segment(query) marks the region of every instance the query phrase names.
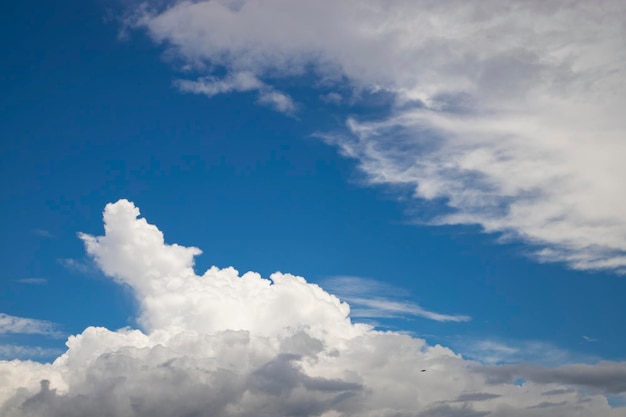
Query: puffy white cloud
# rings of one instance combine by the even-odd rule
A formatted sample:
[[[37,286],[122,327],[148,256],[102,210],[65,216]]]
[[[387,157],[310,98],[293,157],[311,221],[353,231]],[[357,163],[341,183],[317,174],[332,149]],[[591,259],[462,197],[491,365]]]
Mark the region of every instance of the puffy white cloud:
[[[132,204],[124,199],[114,204],[107,205],[104,215],[106,235],[98,237],[82,234],[87,251],[106,274],[129,286],[134,290],[141,305],[140,324],[149,331],[157,329],[186,329],[209,334],[224,330],[247,330],[260,335],[273,335],[283,328],[305,328],[317,337],[344,337],[359,331],[359,326],[353,326],[348,318],[349,306],[316,285],[307,283],[303,278],[276,272],[268,280],[253,272],[247,272],[241,276],[233,267],[222,269],[213,267],[200,276],[195,275],[193,268],[193,257],[202,253],[198,248],[164,244],[163,234],[153,225],[148,224],[144,218],[138,219],[139,210]],[[320,310],[320,304],[326,307]]]
[[[213,267],[200,276],[193,271],[193,259],[200,249],[166,243],[160,230],[138,217],[139,211],[132,203],[124,200],[106,206],[104,236],[81,235],[88,252],[106,275],[132,288],[139,303],[143,330],[125,329],[114,331],[93,326],[67,340],[67,351],[49,365],[27,361],[0,361],[0,413],[3,417],[144,416],[277,416],[503,416],[626,416],[626,409],[610,407],[603,393],[623,393],[626,374],[623,363],[601,363],[597,365],[571,365],[562,369],[486,366],[465,359],[446,347],[428,345],[424,340],[393,332],[382,332],[350,321],[348,305],[303,278],[276,272],[269,281],[252,272],[240,275],[234,269]],[[519,375],[528,379],[521,387],[512,383]],[[594,388],[591,393],[576,388]],[[611,376],[603,383],[603,374]]]
[[[536,258],[547,261],[563,261],[577,269],[626,272],[626,199],[621,178],[626,177],[626,120],[621,116],[626,105],[626,4],[620,0],[601,0],[592,4],[568,0],[529,1],[515,0],[462,1],[401,0],[291,1],[178,1],[163,7],[149,5],[133,13],[133,26],[146,29],[153,39],[168,46],[171,52],[197,68],[225,68],[232,73],[247,72],[270,82],[281,77],[315,76],[326,84],[348,83],[355,90],[383,91],[395,98],[390,116],[376,120],[351,119],[346,134],[331,133],[324,136],[347,156],[357,158],[370,181],[409,188],[416,199],[437,200],[449,207],[449,213],[425,220],[438,224],[478,224],[488,231],[523,240],[537,246]]]

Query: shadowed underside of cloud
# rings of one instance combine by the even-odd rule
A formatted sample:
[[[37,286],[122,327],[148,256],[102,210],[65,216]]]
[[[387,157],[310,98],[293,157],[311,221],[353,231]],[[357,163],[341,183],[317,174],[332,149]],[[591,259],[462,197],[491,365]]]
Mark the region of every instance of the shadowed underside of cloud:
[[[597,365],[569,365],[559,369],[487,366],[466,359],[441,345],[429,346],[424,340],[397,333],[376,331],[367,325],[351,323],[349,305],[300,277],[277,272],[269,280],[251,272],[241,275],[232,268],[211,268],[200,276],[193,271],[193,258],[201,252],[197,248],[165,243],[163,233],[138,215],[140,210],[124,199],[105,207],[103,236],[80,235],[89,254],[105,274],[132,289],[140,307],[141,330],[123,329],[115,331],[93,326],[67,340],[67,351],[49,365],[28,361],[0,361],[0,414],[4,417],[65,417],[103,415],[112,417],[233,416],[377,416],[472,416],[544,416],[549,407],[551,417],[626,416],[626,409],[610,407],[604,394],[626,391],[624,363],[601,363]],[[512,382],[521,375],[528,380],[521,387]]]
[[[479,224],[484,230],[527,242],[536,248],[534,254],[540,261],[563,261],[575,269],[626,272],[626,195],[622,181],[626,176],[626,120],[622,115],[626,102],[626,5],[622,0],[601,0],[593,4],[566,0],[529,1],[489,0],[480,2],[411,0],[390,2],[382,0],[309,1],[178,1],[164,8],[149,2],[132,13],[132,26],[146,30],[155,41],[167,45],[169,53],[201,71],[216,67],[229,73],[224,80],[179,81],[179,89],[215,94],[240,89],[231,82],[245,73],[257,80],[259,91],[271,91],[271,80],[314,75],[326,86],[384,92],[395,98],[389,117],[375,120],[356,117],[347,121],[348,130],[319,135],[356,160],[370,182],[411,189],[415,199],[435,200],[447,205],[447,213],[421,220],[436,224]],[[279,100],[266,99],[280,110]]]
[[[594,365],[576,364],[552,368],[548,368],[526,365],[506,365],[495,367],[487,367],[483,368],[482,372],[489,376],[489,380],[494,382],[509,381],[516,378],[521,378],[541,383],[558,382],[582,386],[591,389],[599,390],[611,393],[621,393],[626,392],[626,363],[600,362]]]

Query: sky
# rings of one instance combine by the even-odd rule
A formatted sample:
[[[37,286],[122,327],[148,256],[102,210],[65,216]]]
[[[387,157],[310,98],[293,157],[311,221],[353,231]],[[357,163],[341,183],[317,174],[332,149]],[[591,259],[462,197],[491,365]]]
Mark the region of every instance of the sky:
[[[103,0],[52,2],[28,0],[4,5],[0,18],[0,172],[2,176],[0,304],[0,416],[85,416],[98,412],[113,416],[453,416],[626,416],[626,307],[626,164],[626,6],[620,0],[604,0],[591,4],[569,1],[330,1],[244,0],[113,2]]]

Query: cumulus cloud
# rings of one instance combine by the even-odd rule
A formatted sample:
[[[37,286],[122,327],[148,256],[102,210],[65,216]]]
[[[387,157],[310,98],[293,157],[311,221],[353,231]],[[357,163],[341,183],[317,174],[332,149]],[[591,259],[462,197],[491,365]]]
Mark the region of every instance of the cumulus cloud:
[[[561,369],[486,366],[465,359],[451,350],[405,334],[377,331],[366,325],[351,323],[349,305],[303,278],[276,272],[269,280],[251,272],[240,275],[235,269],[213,267],[200,276],[193,270],[193,258],[201,253],[198,248],[166,243],[162,231],[139,216],[139,211],[132,203],[124,200],[105,206],[103,236],[80,234],[88,253],[107,276],[132,289],[139,304],[141,329],[126,328],[115,331],[93,326],[67,339],[67,351],[50,364],[16,360],[0,362],[0,415],[8,417],[64,417],[98,415],[116,417],[233,416],[364,416],[368,417],[427,416],[544,416],[549,408],[550,416],[611,417],[626,416],[626,409],[612,408],[603,394],[625,391],[620,379],[626,375],[623,363],[602,363],[595,365],[569,365]],[[511,382],[519,373],[528,379],[521,387]],[[593,387],[593,392],[577,389]],[[609,376],[604,384],[600,375]]]
[[[531,1],[491,0],[481,2],[409,0],[391,2],[380,0],[314,1],[178,1],[163,8],[161,2],[150,2],[132,13],[132,26],[146,30],[155,41],[166,45],[172,54],[199,68],[223,68],[233,73],[246,72],[265,80],[307,75],[345,89],[385,92],[394,98],[387,118],[350,118],[346,132],[329,132],[323,136],[345,155],[356,159],[370,182],[409,189],[416,200],[438,200],[448,211],[433,218],[420,219],[435,224],[478,224],[486,231],[531,243],[536,249],[533,256],[542,261],[563,261],[575,269],[626,272],[626,199],[621,178],[626,177],[626,122],[621,113],[626,106],[626,4],[620,0],[601,0],[591,4],[566,0]]]

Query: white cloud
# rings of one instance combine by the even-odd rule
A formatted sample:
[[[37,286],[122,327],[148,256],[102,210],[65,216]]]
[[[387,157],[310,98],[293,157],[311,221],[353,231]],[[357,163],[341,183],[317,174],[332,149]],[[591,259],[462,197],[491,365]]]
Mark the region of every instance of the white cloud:
[[[122,200],[115,204],[107,205],[104,215],[106,235],[98,237],[81,234],[88,252],[105,273],[133,289],[142,307],[141,324],[146,330],[185,328],[204,333],[212,333],[224,330],[246,330],[265,335],[273,334],[286,327],[304,327],[317,336],[331,332],[347,335],[356,331],[348,319],[349,307],[317,286],[306,282],[303,278],[277,272],[271,275],[271,280],[262,278],[258,273],[248,272],[240,276],[234,268],[219,269],[214,267],[197,277],[193,271],[194,257],[202,252],[198,248],[165,244],[162,233],[143,219],[136,219],[140,211],[128,201]],[[312,314],[320,302],[328,308]],[[283,311],[291,311],[287,316]]]
[[[351,305],[351,317],[380,318],[403,317],[414,316],[442,322],[462,322],[472,320],[468,315],[455,315],[443,314],[427,310],[416,303],[401,298],[407,297],[404,292],[387,284],[373,280],[359,277],[347,277],[334,277],[324,281],[324,287],[335,293]]]
[[[54,324],[48,321],[14,316],[3,313],[0,313],[0,334],[37,334],[46,335],[54,337],[62,337],[62,334],[56,329]]]
[[[622,179],[626,177],[626,120],[621,116],[626,105],[626,4],[620,0],[603,0],[593,3],[552,0],[539,2],[490,0],[481,2],[410,0],[390,2],[382,0],[310,1],[267,0],[262,2],[242,1],[181,1],[164,8],[148,6],[132,12],[135,27],[144,28],[154,39],[189,64],[211,68],[222,67],[233,73],[248,72],[263,80],[313,75],[326,83],[348,83],[354,90],[382,91],[395,97],[390,117],[376,120],[354,118],[348,122],[349,132],[325,136],[345,154],[358,159],[370,182],[410,188],[416,199],[437,200],[448,206],[450,213],[426,220],[436,224],[478,224],[486,230],[528,242],[538,248],[534,256],[543,261],[563,261],[575,269],[626,272],[626,197]]]
[[[68,258],[60,258],[56,261],[65,268],[73,272],[81,274],[88,274],[93,273],[93,267],[87,261],[83,260]]]
[[[295,112],[297,108],[291,97],[290,97],[284,93],[273,90],[269,90],[267,91],[262,91],[259,97],[259,103],[267,105],[282,113],[291,114]]]
[[[250,72],[238,72],[222,79],[215,77],[202,77],[195,81],[187,80],[176,80],[175,85],[180,91],[199,94],[203,94],[209,97],[220,94],[234,92],[242,92],[263,89],[266,85]]]
[[[183,79],[176,80],[174,84],[180,91],[188,93],[201,94],[211,97],[220,94],[235,92],[239,92],[258,91],[258,102],[271,107],[275,110],[283,113],[290,114],[294,113],[297,108],[291,97],[284,93],[280,92],[269,86],[257,78],[252,72],[242,71],[231,74],[221,79],[213,76],[203,77],[199,78],[195,81]]]
[[[250,271],[240,276],[234,269],[213,267],[200,276],[193,271],[193,257],[200,254],[200,249],[165,243],[162,231],[138,217],[140,211],[130,202],[123,200],[105,207],[105,236],[81,235],[88,252],[105,274],[132,288],[140,306],[142,330],[124,329],[116,331],[91,326],[67,340],[67,351],[50,365],[26,361],[0,361],[0,414],[4,417],[46,417],[101,415],[116,417],[163,417],[175,415],[230,417],[287,415],[335,417],[442,416],[540,417],[544,415],[570,417],[624,417],[626,409],[610,407],[604,394],[623,392],[624,363],[614,362],[595,365],[570,365],[554,372],[543,367],[483,366],[478,362],[466,360],[446,347],[429,345],[423,340],[398,333],[376,331],[365,325],[351,323],[349,305],[300,277],[276,272],[269,281]],[[528,379],[521,387],[512,382],[519,374]],[[600,375],[609,376],[605,385]]]
[[[442,322],[464,322],[472,319],[468,316],[462,315],[450,315],[438,313],[426,310],[415,303],[403,301],[398,301],[381,298],[351,298],[346,300],[360,307],[353,316],[360,317],[386,317],[409,316],[414,316]]]
[[[0,358],[8,359],[37,358],[46,358],[59,356],[64,352],[60,349],[54,348],[49,348],[38,346],[29,346],[10,344],[0,344]]]
[[[598,357],[587,356],[566,351],[546,342],[529,340],[504,342],[499,340],[492,340],[486,339],[478,340],[466,339],[462,338],[450,342],[453,347],[466,358],[479,361],[483,363],[496,365],[501,364],[521,363],[522,362],[540,364],[546,366],[556,366],[560,364],[578,362],[591,363],[597,361]]]

